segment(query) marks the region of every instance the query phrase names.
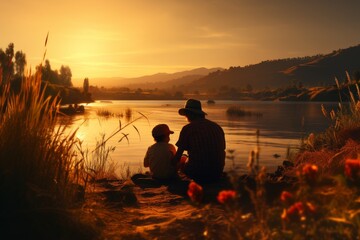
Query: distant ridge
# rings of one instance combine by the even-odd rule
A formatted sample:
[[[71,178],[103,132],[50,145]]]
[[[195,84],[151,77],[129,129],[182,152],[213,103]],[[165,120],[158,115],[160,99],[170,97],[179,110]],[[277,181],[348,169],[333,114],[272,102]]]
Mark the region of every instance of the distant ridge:
[[[231,67],[227,69],[219,68],[198,68],[186,71],[171,73],[160,73],[134,78],[98,78],[90,79],[90,84],[95,86],[114,87],[144,88],[151,89],[157,88],[162,89],[167,89],[181,86],[181,90],[206,92],[222,88],[246,89],[250,84],[253,89],[257,89],[261,90],[265,88],[275,89],[273,88],[285,87],[296,84],[302,85],[306,87],[325,86],[334,85],[335,76],[340,82],[346,80],[346,71],[352,76],[355,71],[360,72],[360,44],[346,49],[339,49],[327,54],[322,54],[311,56],[262,61],[261,63],[244,66]]]
[[[304,57],[273,60],[264,61],[260,63],[243,67],[231,67],[228,69],[211,73],[188,85],[187,89],[201,89],[206,90],[217,89],[222,87],[243,88],[250,84],[254,88],[260,89],[267,88],[273,88],[284,87],[295,84],[301,84],[308,87],[319,86],[326,86],[335,84],[335,77],[342,81],[346,78],[346,71],[351,75],[356,71],[360,71],[360,45],[348,48],[337,50],[325,55],[319,55]]]
[[[340,81],[344,79],[346,74],[345,71],[352,75],[354,71],[360,71],[360,45],[359,45],[345,49],[338,50],[326,55],[319,57],[313,61],[293,67],[292,69],[288,69],[283,73],[290,78],[298,79],[298,80],[303,82],[306,85],[313,86],[317,84],[325,83],[327,85],[335,83],[333,78],[337,77]]]
[[[203,68],[199,68],[173,73],[157,73],[152,75],[148,75],[139,77],[131,78],[116,77],[110,78],[94,78],[90,79],[90,84],[94,86],[102,87],[125,87],[138,88],[154,86],[155,87],[161,83],[163,84],[164,82],[173,81],[178,83],[184,81],[185,84],[189,82],[200,78],[207,75],[212,72],[220,70],[223,70],[223,68],[207,68],[201,67]],[[164,85],[171,85],[171,82]],[[79,81],[82,83],[82,80],[76,80]]]

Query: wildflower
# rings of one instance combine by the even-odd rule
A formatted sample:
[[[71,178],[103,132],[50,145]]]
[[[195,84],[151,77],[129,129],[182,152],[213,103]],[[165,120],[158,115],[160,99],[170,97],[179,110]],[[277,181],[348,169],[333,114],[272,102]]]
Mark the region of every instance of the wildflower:
[[[302,219],[303,218],[304,210],[304,206],[302,202],[296,202],[287,209],[284,209],[283,214],[282,212],[281,218],[284,220],[290,220],[297,221]]]
[[[345,162],[345,174],[349,179],[354,180],[360,179],[360,160],[358,159],[347,159]]]
[[[281,213],[281,218],[284,220],[301,221],[305,221],[307,217],[312,215],[316,213],[316,207],[310,202],[306,202],[305,204],[301,202],[296,202],[287,209],[284,209],[282,215]]]
[[[311,164],[305,164],[303,168],[302,169],[302,174],[305,178],[307,181],[311,182],[316,180],[318,175],[318,169],[317,165]]]
[[[193,202],[198,202],[199,204],[202,200],[203,196],[203,190],[202,186],[201,186],[195,182],[191,182],[188,187],[188,189],[187,193],[190,198]]]
[[[219,193],[217,197],[218,202],[222,203],[223,204],[229,203],[230,202],[234,200],[236,196],[236,192],[232,190],[224,190],[220,192]]]
[[[296,214],[296,213],[300,215],[302,215],[304,211],[304,206],[302,202],[297,202],[293,204],[288,210],[288,214]]]
[[[287,203],[291,202],[293,198],[293,196],[290,192],[284,191],[281,193],[280,199],[282,202]]]

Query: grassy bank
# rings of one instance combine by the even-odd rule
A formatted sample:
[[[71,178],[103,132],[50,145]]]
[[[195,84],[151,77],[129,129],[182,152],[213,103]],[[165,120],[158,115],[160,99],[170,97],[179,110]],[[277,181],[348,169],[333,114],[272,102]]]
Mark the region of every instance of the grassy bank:
[[[34,74],[23,78],[21,84],[20,93],[13,93],[10,89],[10,84],[2,84],[6,81],[1,78],[0,107],[0,189],[1,194],[0,203],[1,233],[14,239],[24,238],[51,239],[91,239],[92,235],[96,237],[95,230],[83,223],[74,214],[74,206],[84,193],[83,161],[76,158],[75,145],[77,141],[74,131],[71,135],[64,135],[65,125],[57,125],[55,112],[59,109],[59,98],[45,98],[45,90],[41,90],[41,76],[39,71]]]

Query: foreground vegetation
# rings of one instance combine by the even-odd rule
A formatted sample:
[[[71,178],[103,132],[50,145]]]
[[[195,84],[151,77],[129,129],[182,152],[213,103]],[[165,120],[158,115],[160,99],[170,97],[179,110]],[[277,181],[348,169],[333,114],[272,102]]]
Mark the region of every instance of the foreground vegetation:
[[[59,98],[46,97],[45,88],[41,88],[41,72],[38,71],[33,75],[22,78],[19,93],[11,91],[10,83],[4,83],[5,80],[0,78],[1,85],[0,102],[0,187],[1,196],[0,203],[1,234],[12,239],[34,238],[39,239],[90,239],[97,236],[97,230],[82,222],[75,207],[79,204],[83,197],[87,180],[86,167],[83,158],[78,158],[74,148],[78,140],[75,138],[76,131],[69,135],[65,134],[65,125],[58,124],[55,114],[59,107]]]
[[[217,198],[218,203],[222,204],[225,211],[227,221],[223,222],[227,227],[226,231],[220,233],[213,230],[216,226],[208,225],[203,232],[204,237],[215,238],[221,237],[226,239],[357,239],[360,235],[360,133],[360,92],[359,87],[355,85],[356,92],[348,86],[348,93],[350,104],[340,101],[338,109],[322,109],[324,116],[331,119],[332,123],[325,132],[316,134],[312,133],[303,143],[299,152],[295,154],[290,165],[281,168],[281,174],[266,174],[266,169],[257,164],[259,160],[259,152],[257,148],[249,157],[249,174],[245,176],[238,176],[234,173],[229,173],[232,180],[232,187],[219,192]],[[205,198],[205,187],[194,182],[189,185],[188,194],[192,201],[204,210],[204,217],[211,214],[213,203],[205,204],[201,201]]]

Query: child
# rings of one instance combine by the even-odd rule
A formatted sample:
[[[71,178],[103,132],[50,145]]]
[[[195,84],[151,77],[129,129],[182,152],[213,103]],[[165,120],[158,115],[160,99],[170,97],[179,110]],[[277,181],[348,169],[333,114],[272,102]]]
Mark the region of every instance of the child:
[[[172,161],[174,156],[176,152],[175,146],[169,143],[170,139],[170,134],[174,134],[173,133],[166,124],[160,124],[155,126],[152,131],[152,135],[156,143],[150,146],[147,151],[144,160],[144,167],[149,167],[151,175],[154,179],[163,180],[169,180],[174,179],[177,175],[177,171],[176,164]]]

